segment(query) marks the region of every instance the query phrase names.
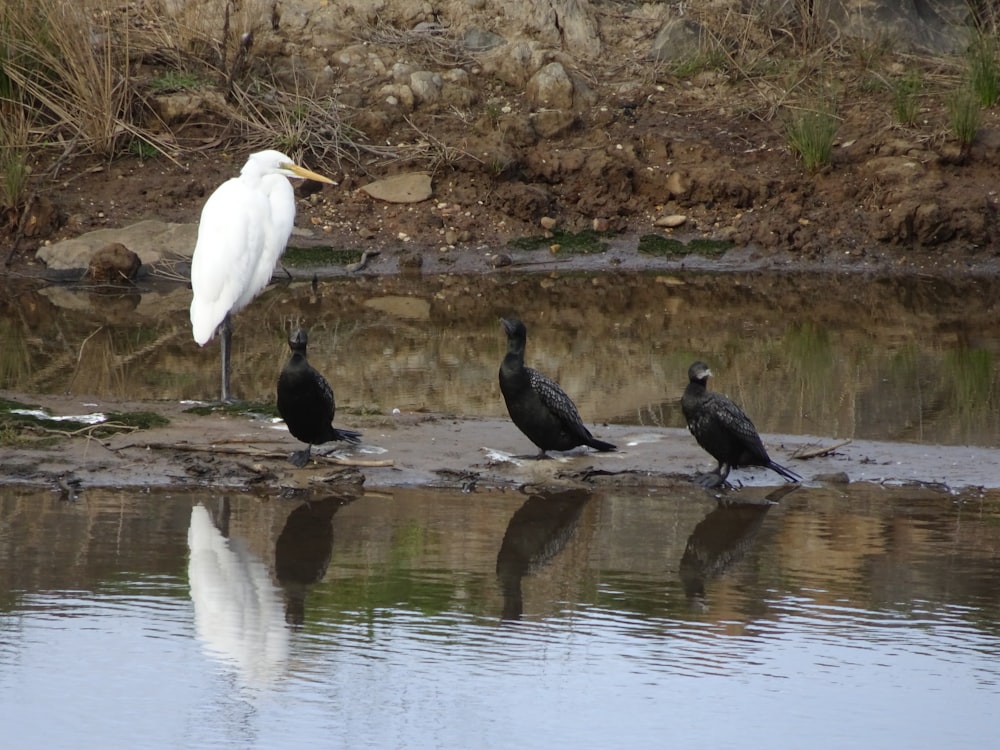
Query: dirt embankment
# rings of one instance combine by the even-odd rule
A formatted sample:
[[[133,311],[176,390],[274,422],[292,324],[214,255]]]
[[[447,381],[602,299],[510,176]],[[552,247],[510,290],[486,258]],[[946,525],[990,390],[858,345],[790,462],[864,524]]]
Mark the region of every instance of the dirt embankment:
[[[962,79],[961,61],[853,39],[801,47],[775,31],[750,46],[751,25],[735,50],[732,27],[717,26],[721,56],[698,58],[685,67],[651,52],[674,19],[667,7],[632,8],[623,4],[580,4],[582,16],[569,18],[569,3],[514,4],[505,28],[491,3],[447,3],[429,15],[418,2],[387,3],[372,18],[347,1],[339,29],[326,29],[308,2],[292,3],[259,38],[242,80],[246,85],[267,69],[280,78],[298,64],[314,77],[315,101],[331,105],[359,149],[333,151],[325,162],[316,153],[321,127],[311,128],[295,148],[312,167],[331,173],[341,185],[300,199],[298,224],[335,247],[378,248],[390,254],[482,254],[514,237],[560,230],[721,239],[775,260],[839,265],[864,262],[925,269],[963,269],[995,257],[998,196],[992,186],[1000,161],[1000,122],[994,108],[984,109],[974,142],[962,149],[949,127],[948,95]],[[151,94],[149,102],[174,158],[74,158],[40,152],[29,221],[21,223],[13,264],[28,263],[39,243],[150,217],[193,223],[208,193],[242,164],[240,146],[261,141],[239,136],[233,117],[240,115],[207,78],[200,90]],[[830,102],[838,124],[829,165],[808,171],[789,148],[788,117]],[[374,200],[358,188],[378,177],[410,170],[431,171],[434,198],[414,205]],[[900,125],[892,104],[894,82],[912,74],[922,76],[914,124]],[[155,81],[170,71],[161,58],[148,54],[134,71],[136,80]],[[743,66],[769,58],[778,73],[754,73]],[[292,11],[300,4],[312,16],[304,25]],[[292,135],[276,125],[273,136],[279,143]]]

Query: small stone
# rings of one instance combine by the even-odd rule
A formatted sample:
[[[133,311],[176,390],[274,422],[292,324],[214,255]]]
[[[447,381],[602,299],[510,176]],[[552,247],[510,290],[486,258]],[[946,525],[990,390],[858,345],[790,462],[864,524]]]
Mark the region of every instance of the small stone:
[[[553,230],[557,225],[557,220],[554,218],[548,216],[544,216],[540,219],[539,223],[541,227],[547,230]]]
[[[594,231],[599,232],[607,232],[609,229],[609,223],[608,219],[600,217],[595,217],[592,222],[592,226]]]
[[[676,228],[686,223],[688,218],[686,215],[676,214],[658,217],[654,221],[654,226],[665,228]]]
[[[445,242],[449,245],[456,245],[459,241],[459,232],[454,229],[447,229],[444,234]]]
[[[138,255],[120,243],[110,243],[97,251],[91,259],[88,267],[87,278],[97,283],[127,283],[134,279],[140,267],[141,263]]]

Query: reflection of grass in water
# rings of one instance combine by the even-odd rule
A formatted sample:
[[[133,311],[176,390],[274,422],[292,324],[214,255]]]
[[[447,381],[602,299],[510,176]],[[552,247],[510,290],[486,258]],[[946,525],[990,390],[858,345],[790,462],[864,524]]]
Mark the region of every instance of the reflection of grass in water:
[[[827,330],[819,327],[812,323],[807,322],[793,326],[786,334],[784,341],[786,354],[790,363],[797,365],[801,372],[828,372],[833,362],[833,352],[829,334]]]
[[[4,383],[8,387],[14,387],[31,373],[31,352],[24,335],[24,328],[18,325],[14,325],[11,319],[0,319],[0,339],[4,344],[0,349],[0,383]]]
[[[961,349],[948,352],[942,362],[946,379],[952,386],[953,407],[960,415],[981,414],[993,402],[994,371],[991,353],[984,349]]]
[[[490,579],[478,577],[457,577],[445,570],[435,571],[421,568],[420,563],[433,554],[438,533],[414,521],[393,529],[391,545],[387,559],[375,561],[337,577],[335,586],[318,585],[310,590],[309,601],[314,611],[322,611],[327,618],[349,620],[375,620],[375,612],[399,609],[415,610],[427,615],[439,615],[454,611],[456,601],[461,600],[466,611],[482,610],[486,590],[494,584]]]

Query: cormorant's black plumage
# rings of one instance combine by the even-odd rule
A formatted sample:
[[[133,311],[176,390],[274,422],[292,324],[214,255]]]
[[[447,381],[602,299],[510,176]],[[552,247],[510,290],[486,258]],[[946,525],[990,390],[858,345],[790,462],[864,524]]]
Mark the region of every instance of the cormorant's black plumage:
[[[583,445],[602,451],[618,450],[615,445],[596,439],[584,425],[572,400],[555,382],[535,370],[524,366],[524,356],[526,344],[526,328],[520,320],[500,320],[508,339],[508,349],[499,372],[499,383],[512,422],[541,450],[540,458],[549,450],[564,451]]]
[[[335,412],[334,394],[327,380],[308,363],[307,356],[307,335],[305,330],[297,329],[289,339],[291,354],[279,377],[277,385],[277,408],[292,435],[307,445],[306,449],[292,454],[290,460],[294,465],[302,467],[309,461],[312,446],[335,440],[342,440],[353,444],[360,443],[361,433],[333,428],[332,423]]]
[[[689,382],[680,401],[688,428],[699,444],[703,448],[719,462],[715,471],[698,478],[699,483],[708,487],[718,486],[725,481],[731,469],[747,466],[758,466],[771,469],[789,481],[798,482],[802,478],[790,470],[771,460],[753,423],[741,408],[722,394],[707,391],[707,382],[712,373],[705,364],[699,361],[691,365],[688,372]]]

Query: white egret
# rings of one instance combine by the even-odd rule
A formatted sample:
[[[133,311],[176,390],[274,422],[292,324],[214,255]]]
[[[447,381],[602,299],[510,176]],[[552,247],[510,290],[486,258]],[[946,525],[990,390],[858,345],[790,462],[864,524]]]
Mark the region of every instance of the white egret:
[[[229,179],[213,192],[203,207],[191,269],[193,297],[190,309],[193,337],[203,347],[219,330],[222,356],[222,401],[230,400],[229,380],[231,331],[230,315],[244,308],[269,282],[275,265],[284,251],[294,223],[295,201],[293,189],[287,178],[310,179],[334,185],[332,180],[295,164],[289,157],[273,149],[251,154],[238,177]]]

